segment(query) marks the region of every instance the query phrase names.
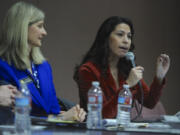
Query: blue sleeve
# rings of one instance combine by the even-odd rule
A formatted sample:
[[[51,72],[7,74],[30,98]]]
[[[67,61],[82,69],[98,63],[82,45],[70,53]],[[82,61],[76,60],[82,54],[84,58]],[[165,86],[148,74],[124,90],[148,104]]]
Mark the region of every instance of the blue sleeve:
[[[54,98],[51,99],[52,104],[51,105],[51,113],[54,113],[59,114],[61,109],[60,108],[59,104],[57,99],[56,92],[54,85],[52,71],[52,69],[49,63],[47,61],[48,66],[49,70],[48,68],[49,74],[49,78],[48,78],[50,82],[52,85],[52,90],[51,88],[52,92],[52,95],[50,95]]]

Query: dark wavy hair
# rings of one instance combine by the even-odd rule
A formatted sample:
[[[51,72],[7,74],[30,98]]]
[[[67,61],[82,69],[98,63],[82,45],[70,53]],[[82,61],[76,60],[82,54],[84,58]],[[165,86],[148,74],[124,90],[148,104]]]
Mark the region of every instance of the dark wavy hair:
[[[78,71],[81,65],[82,65],[88,61],[91,61],[97,65],[101,70],[103,75],[106,77],[106,75],[108,67],[108,60],[110,52],[109,43],[109,37],[112,31],[114,31],[116,26],[119,24],[123,23],[127,24],[130,28],[132,36],[131,38],[132,42],[130,47],[130,51],[133,51],[135,47],[133,43],[133,40],[134,30],[132,22],[127,18],[125,18],[117,16],[112,16],[103,22],[98,31],[94,42],[90,49],[88,51],[85,55],[80,64],[75,67],[74,77],[73,75],[73,77],[75,81],[78,81]],[[117,63],[118,72],[123,75],[123,77],[126,79],[128,77],[130,70],[132,67],[132,65],[130,61],[126,60],[126,58],[120,58],[118,64]]]

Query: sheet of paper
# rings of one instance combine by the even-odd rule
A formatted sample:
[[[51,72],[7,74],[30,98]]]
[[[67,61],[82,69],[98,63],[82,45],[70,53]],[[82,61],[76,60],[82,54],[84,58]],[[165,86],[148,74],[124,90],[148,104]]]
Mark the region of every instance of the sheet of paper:
[[[77,121],[69,121],[61,120],[60,118],[56,117],[49,117],[47,120],[47,122],[61,123],[77,123]]]
[[[163,120],[161,121],[165,122],[178,123],[180,123],[180,119],[175,115],[164,115],[162,116]]]

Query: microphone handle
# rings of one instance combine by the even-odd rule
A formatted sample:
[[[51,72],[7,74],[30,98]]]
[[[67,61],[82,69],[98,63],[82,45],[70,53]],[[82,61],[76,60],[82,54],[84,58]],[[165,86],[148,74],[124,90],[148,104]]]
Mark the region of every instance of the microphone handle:
[[[138,83],[141,93],[141,103],[143,106],[144,94],[144,93],[141,81],[138,82]]]
[[[131,61],[133,68],[136,66],[134,60],[131,60]]]
[[[141,91],[141,103],[143,106],[143,99],[144,101],[143,97],[144,99],[144,94],[141,81],[139,81],[138,84]],[[131,60],[132,66],[135,67],[136,65],[134,60]]]
[[[136,110],[137,108],[136,112],[137,110],[137,116],[131,120],[133,120],[133,121],[137,119],[139,116],[140,118],[140,116],[142,112],[143,107],[144,93],[142,86],[141,80],[140,82],[139,80],[138,85],[139,86],[141,93],[141,102],[140,100],[141,104],[140,102],[141,106],[139,111],[137,107]],[[131,60],[132,66],[135,67],[136,66],[134,60]],[[136,104],[136,103],[135,102],[135,104]]]

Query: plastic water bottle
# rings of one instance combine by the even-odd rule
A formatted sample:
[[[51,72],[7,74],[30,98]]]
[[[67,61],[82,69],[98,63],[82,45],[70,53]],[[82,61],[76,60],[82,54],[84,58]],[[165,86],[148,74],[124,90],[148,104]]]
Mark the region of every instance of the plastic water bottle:
[[[130,115],[131,111],[132,100],[132,96],[131,92],[129,88],[129,85],[123,85],[123,89],[124,90],[120,91],[118,99],[118,106],[117,121],[117,126],[121,126],[128,127],[128,126],[130,123],[131,119]]]
[[[24,81],[20,81],[21,85],[20,89],[21,93],[16,96],[15,101],[15,130],[18,135],[31,135],[31,124],[30,113],[31,107],[30,102],[31,104],[31,98],[29,90],[27,87],[25,82]]]
[[[92,83],[92,87],[89,89],[88,94],[88,109],[87,124],[87,128],[90,129],[101,129],[102,127],[102,106],[103,100],[102,95],[102,91],[99,85],[99,82],[97,81],[93,81]]]

